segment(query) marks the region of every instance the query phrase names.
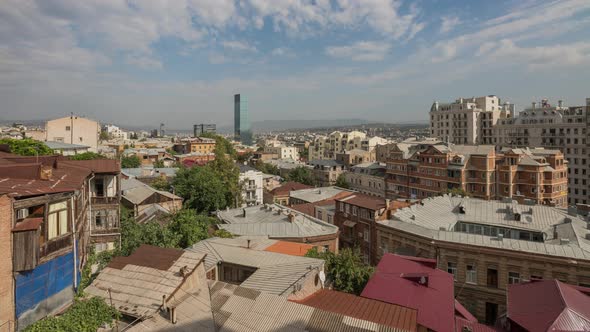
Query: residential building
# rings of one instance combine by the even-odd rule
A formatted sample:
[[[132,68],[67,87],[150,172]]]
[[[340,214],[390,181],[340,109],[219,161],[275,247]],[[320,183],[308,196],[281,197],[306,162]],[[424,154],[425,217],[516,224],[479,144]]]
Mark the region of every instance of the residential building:
[[[206,254],[205,263],[205,269],[208,280],[219,281],[251,289],[268,294],[280,296],[289,299],[301,299],[306,297],[318,290],[322,287],[318,277],[319,273],[324,270],[324,260],[283,254],[264,250],[277,242],[263,238],[253,239],[249,237],[238,237],[236,238],[210,238],[199,242],[185,250],[193,253]]]
[[[389,254],[385,254],[362,292],[360,297],[397,305],[416,311],[416,322],[419,327],[417,331],[444,331],[461,332],[470,331],[493,332],[496,330],[478,323],[477,319],[468,310],[455,300],[455,292],[453,288],[453,275],[436,268],[436,260],[424,259]]]
[[[500,98],[491,94],[490,96],[467,98],[460,98],[453,102],[449,103],[440,103],[435,101],[432,105],[430,111],[430,125],[431,137],[436,137],[445,142],[457,144],[492,144],[492,127],[501,119],[510,118],[514,112],[514,104],[506,103],[501,104]]]
[[[400,208],[409,206],[411,204],[400,201],[393,201],[366,195],[359,193],[355,193],[345,197],[335,199],[335,208],[334,225],[340,229],[340,242],[342,247],[359,248],[365,263],[375,265],[379,260],[378,252],[379,246],[376,227],[378,221],[387,220],[393,212]]]
[[[141,165],[146,166],[153,166],[154,162],[155,163],[163,162],[164,167],[170,167],[174,165],[175,161],[174,157],[168,152],[163,148],[131,148],[127,149],[123,152],[123,156],[136,156],[141,160]]]
[[[590,298],[589,293],[590,289],[578,287],[555,280],[532,280],[528,282],[508,285],[507,304],[507,312],[500,319],[500,325],[504,331],[512,332],[531,331],[590,331]]]
[[[560,149],[568,161],[568,203],[573,206],[579,203],[584,204],[590,204],[590,123],[590,98],[586,98],[586,106],[579,106],[565,107],[560,100],[556,106],[551,106],[547,100],[543,100],[540,104],[534,103],[529,107],[519,113],[518,117],[500,120],[493,128],[493,143],[505,147],[544,147],[548,149]]]
[[[291,160],[285,159],[284,160],[278,159],[273,159],[264,161],[265,163],[270,164],[276,166],[279,170],[279,175],[284,178],[287,178],[290,172],[295,169],[299,167],[308,167],[306,164],[295,160]]]
[[[239,183],[243,185],[242,188],[242,207],[259,205],[263,203],[264,194],[263,193],[263,173],[249,166],[242,164],[238,164],[239,169],[240,173],[239,178]]]
[[[202,137],[195,137],[193,138],[186,138],[180,139],[174,144],[173,149],[176,152],[180,154],[195,153],[210,154],[215,152],[216,141],[214,139]]]
[[[368,138],[365,133],[357,131],[345,132],[335,131],[326,136],[322,136],[318,137],[309,145],[308,160],[336,159],[336,154],[343,153],[350,150],[359,149],[367,151],[373,151],[378,144],[386,144],[388,140],[378,137],[374,137]]]
[[[156,168],[149,166],[134,168],[123,168],[121,171],[122,177],[125,179],[136,179],[148,185],[159,179],[163,179],[169,182],[175,177],[177,172],[180,169],[175,167],[169,168]]]
[[[289,199],[291,191],[313,188],[314,187],[297,182],[290,181],[282,184],[278,187],[268,192],[264,192],[264,203],[270,204],[274,204],[274,203],[286,206],[290,205],[289,203]]]
[[[88,146],[90,152],[97,152],[100,132],[100,126],[98,122],[85,118],[73,115],[70,116],[47,121],[45,127],[46,132],[45,141],[50,141]]]
[[[340,162],[348,168],[355,165],[365,163],[374,162],[376,158],[375,157],[375,149],[371,150],[372,151],[360,149],[352,149],[342,153],[337,153],[335,157],[336,161]]]
[[[89,246],[100,249],[119,240],[118,194],[115,190],[120,166],[116,160],[71,161],[58,156],[23,157],[1,152],[0,157],[0,249],[4,258],[0,263],[0,326],[7,331],[22,330],[39,319],[57,313],[72,302],[79,282],[82,269],[86,263]],[[100,185],[106,180],[111,186],[102,187],[104,191],[99,193]],[[99,217],[103,211],[112,218],[106,220]]]
[[[107,133],[110,138],[126,140],[128,139],[128,133],[124,131],[117,126],[110,124],[103,126],[102,130]]]
[[[298,150],[296,147],[290,146],[290,147],[280,145],[282,146],[267,146],[263,149],[265,153],[276,154],[278,159],[298,160],[300,159]]]
[[[48,141],[44,143],[48,147],[56,154],[67,156],[72,156],[89,151],[89,146],[82,145],[76,144],[71,144],[60,142],[56,142]]]
[[[354,191],[333,186],[323,187],[304,189],[294,190],[290,192],[289,196],[289,204],[292,206],[300,204],[310,203],[314,203],[325,200],[330,199],[335,199],[344,197],[350,195],[351,193],[355,193]]]
[[[182,208],[182,198],[176,195],[166,191],[158,190],[134,178],[122,180],[121,190],[122,194],[121,204],[133,212],[133,216],[140,220],[145,221],[158,211],[164,212],[164,214],[172,214],[178,211]]]
[[[331,186],[335,184],[339,176],[345,172],[346,168],[344,164],[335,160],[324,159],[320,160],[313,160],[308,163],[313,167],[312,170],[313,177],[316,185],[321,186]]]
[[[448,191],[457,189],[465,192],[470,196],[485,199],[500,199],[504,197],[514,198],[523,204],[527,199],[543,205],[567,206],[567,165],[561,152],[557,150],[533,149],[508,149],[498,152],[491,145],[446,145],[442,144],[430,145],[408,145],[400,143],[398,147],[391,147],[391,154],[387,163],[386,190],[386,197],[393,198],[419,199],[439,195]]]
[[[428,146],[432,145],[436,145],[442,143],[439,139],[433,138],[423,138],[413,137],[402,141],[402,142],[382,144],[376,146],[375,149],[376,161],[380,163],[386,163],[390,157],[393,152],[401,150],[407,153],[414,150],[419,149],[423,149]],[[415,148],[411,148],[415,146],[419,146]]]
[[[256,206],[222,211],[217,211],[217,217],[222,222],[216,225],[219,229],[223,229],[233,234],[241,236],[267,236],[271,239],[277,239],[292,242],[306,243],[318,248],[321,251],[327,250],[338,253],[338,227],[324,222],[313,217],[305,215],[281,205],[275,204],[266,204],[260,207]]]
[[[544,205],[524,205],[511,200],[496,201],[445,195],[424,199],[421,203],[397,210],[390,219],[377,222],[377,237],[380,249],[376,254],[393,253],[436,259],[438,267],[454,275],[457,299],[479,319],[492,325],[501,313],[506,311],[506,293],[508,285],[534,279],[556,279],[573,285],[590,286],[590,246],[586,217],[580,215],[589,212],[582,208],[566,210]]]
[[[210,133],[215,134],[216,132],[216,124],[195,124],[193,127],[193,137],[198,137],[205,133]]]
[[[271,174],[263,174],[263,199],[265,203],[269,203],[266,200],[266,195],[273,190],[281,186],[281,182],[282,178],[280,176]]]
[[[207,153],[193,152],[191,153],[181,154],[173,156],[177,162],[188,168],[195,166],[203,166],[211,161],[215,160],[215,153]]]
[[[372,162],[370,163],[363,163],[351,167],[348,172],[344,173],[345,178],[351,189],[369,195],[385,198],[385,193],[386,185],[385,181],[386,171],[386,163],[380,163]]]
[[[243,95],[239,94],[234,94],[234,133],[235,139],[245,145],[249,146],[253,144],[253,137],[250,125],[248,102],[247,97]]]

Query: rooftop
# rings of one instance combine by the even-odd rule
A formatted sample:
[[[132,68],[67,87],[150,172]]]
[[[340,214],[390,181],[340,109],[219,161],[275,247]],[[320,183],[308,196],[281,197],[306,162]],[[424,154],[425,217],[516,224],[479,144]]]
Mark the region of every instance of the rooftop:
[[[149,167],[145,167],[133,168],[125,168],[121,169],[121,173],[129,177],[158,177],[163,174],[169,177],[175,176],[179,168],[159,168]],[[147,172],[150,175],[146,175]]]
[[[417,327],[417,310],[398,305],[358,296],[351,294],[325,289],[318,291],[306,298],[295,302],[319,309],[347,316],[365,320],[397,329],[408,331],[416,331]]]
[[[205,255],[194,252],[143,245],[128,257],[116,257],[102,270],[90,286],[85,289],[85,293],[91,296],[100,297],[108,301],[112,301],[116,309],[126,315],[139,318],[153,315],[159,311],[164,296],[167,301],[171,299],[178,288],[184,283],[185,279],[182,274],[181,269],[185,270],[189,273],[193,273],[198,265],[203,261]]]
[[[122,179],[121,183],[121,187],[122,197],[133,204],[138,205],[143,203],[147,199],[153,195],[158,194],[167,198],[170,200],[182,200],[182,198],[169,192],[165,191],[158,190],[133,178],[128,179]]]
[[[324,222],[318,219],[299,213],[299,212],[277,204],[269,205],[267,204],[258,206],[218,211],[216,216],[225,223],[216,225],[228,231],[233,234],[248,236],[266,236],[274,238],[313,237],[313,236],[334,235],[338,233],[338,227]]]
[[[323,269],[324,261],[319,259],[295,256],[272,252],[263,251],[277,242],[264,237],[238,237],[236,238],[212,238],[201,241],[186,250],[193,253],[206,254],[205,261],[205,270],[209,271],[220,263],[238,264],[244,266],[253,267],[258,269],[240,285],[267,293],[286,297],[292,293],[295,283],[308,275],[313,268]],[[272,278],[273,283],[269,282]]]
[[[290,196],[292,198],[300,200],[305,202],[312,203],[328,199],[332,199],[349,195],[350,193],[354,193],[354,191],[333,186],[313,188],[291,191]]]
[[[62,143],[64,142],[45,141],[47,142],[44,142],[50,149],[55,150],[72,150],[85,149],[89,149],[90,147],[89,146],[74,144]]]
[[[270,192],[274,195],[289,195],[290,192],[295,190],[308,189],[313,187],[308,185],[306,185],[298,182],[290,181],[289,181],[282,184],[281,185],[281,186],[274,189]]]
[[[553,256],[560,256],[581,259],[590,259],[590,240],[586,239],[587,230],[586,221],[561,209],[543,205],[525,205],[512,201],[489,201],[457,196],[444,195],[426,199],[419,204],[397,210],[389,220],[378,222],[382,225],[436,240],[496,248],[501,249],[522,251]],[[540,234],[536,240],[524,240],[521,235]],[[497,234],[502,234],[501,239]]]

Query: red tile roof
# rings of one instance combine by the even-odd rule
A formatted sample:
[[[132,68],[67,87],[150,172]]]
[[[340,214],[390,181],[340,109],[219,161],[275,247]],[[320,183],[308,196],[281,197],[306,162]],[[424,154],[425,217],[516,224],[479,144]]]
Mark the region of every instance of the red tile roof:
[[[557,280],[540,280],[526,283],[509,285],[507,303],[507,318],[525,329],[532,331],[590,331],[590,297],[572,286]]]
[[[290,182],[286,182],[279,187],[276,188],[271,191],[271,195],[272,194],[276,196],[289,195],[290,191],[300,190],[305,189],[313,188],[312,186],[306,185],[298,182],[288,181]]]
[[[454,301],[454,284],[452,275],[446,272],[391,254],[385,254],[380,261],[374,274],[362,292],[361,296],[407,307],[417,309],[417,323],[435,331],[453,331],[455,314]],[[419,278],[405,278],[403,274],[421,274],[428,278],[425,285],[418,282]]]
[[[353,205],[369,209],[376,211],[382,209],[386,207],[386,200],[382,198],[359,193],[355,193],[343,198],[336,199],[337,201],[341,201]],[[411,204],[400,201],[394,200],[390,202],[389,209],[394,210],[400,208],[409,206]]]
[[[313,245],[283,241],[278,241],[265,249],[264,251],[279,253],[285,254],[293,256],[304,256],[308,251],[314,247]]]
[[[398,305],[361,297],[346,293],[323,289],[316,292],[312,295],[302,300],[294,301],[295,302],[322,310],[336,313],[373,322],[379,324],[407,331],[417,331],[417,314],[416,310]]]

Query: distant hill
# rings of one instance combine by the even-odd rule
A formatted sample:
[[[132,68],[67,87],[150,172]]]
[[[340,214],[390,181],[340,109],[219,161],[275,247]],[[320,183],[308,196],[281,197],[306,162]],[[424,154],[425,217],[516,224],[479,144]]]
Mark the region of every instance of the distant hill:
[[[323,120],[267,120],[255,122],[252,123],[252,128],[257,131],[272,130],[297,129],[307,129],[329,127],[341,127],[359,125],[370,123],[366,120],[360,119],[325,119]]]

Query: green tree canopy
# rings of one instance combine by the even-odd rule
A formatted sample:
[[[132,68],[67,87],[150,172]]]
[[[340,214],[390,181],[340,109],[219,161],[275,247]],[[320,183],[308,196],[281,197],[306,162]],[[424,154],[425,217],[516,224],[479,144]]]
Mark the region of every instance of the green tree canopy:
[[[106,157],[100,154],[93,152],[89,152],[91,151],[82,153],[70,156],[71,161],[72,160],[86,160],[101,159],[105,159]]]
[[[180,168],[175,177],[172,183],[175,189],[177,195],[183,197],[184,201],[185,207],[194,209],[198,212],[203,212],[207,213],[218,209],[222,209],[228,206],[227,196],[228,190],[220,175],[209,165],[201,167]]]
[[[459,195],[464,197],[468,196],[467,192],[461,188],[457,187],[450,189],[448,189],[444,192],[453,196],[459,196]]]
[[[171,187],[171,185],[165,178],[159,177],[158,178],[151,182],[150,185],[154,188],[158,190],[166,191],[170,191]]]
[[[325,270],[328,278],[328,282],[331,282],[335,290],[360,295],[374,271],[372,267],[365,264],[362,261],[359,249],[342,248],[337,255],[331,252],[324,252],[320,253],[315,247],[306,253],[306,257],[318,258],[325,260]]]
[[[21,139],[14,139],[7,138],[3,139],[0,139],[0,144],[5,144],[9,146],[12,153],[23,156],[48,155],[53,155],[54,153],[49,147],[42,142],[34,140],[29,138]]]
[[[153,165],[154,168],[161,168],[165,167],[164,162],[162,160],[158,160],[154,162]]]
[[[177,247],[182,248],[186,248],[200,241],[209,237],[209,227],[216,223],[216,219],[215,218],[200,214],[197,214],[194,210],[182,209],[173,216],[172,222],[168,226],[171,231],[178,236],[178,240]]]
[[[312,185],[312,187],[315,183],[312,172],[309,168],[302,166],[300,166],[290,171],[287,177],[287,180],[302,183],[308,185]]]
[[[255,165],[255,168],[260,171],[266,174],[279,175],[280,175],[280,171],[278,167],[274,165],[267,163],[262,162],[264,161],[258,160]]]
[[[138,156],[134,155],[130,155],[132,156],[123,156],[121,160],[121,168],[137,168],[141,166],[141,161]]]
[[[337,179],[335,185],[341,188],[348,189],[350,188],[350,186],[346,179],[345,175],[344,174],[340,174]]]

